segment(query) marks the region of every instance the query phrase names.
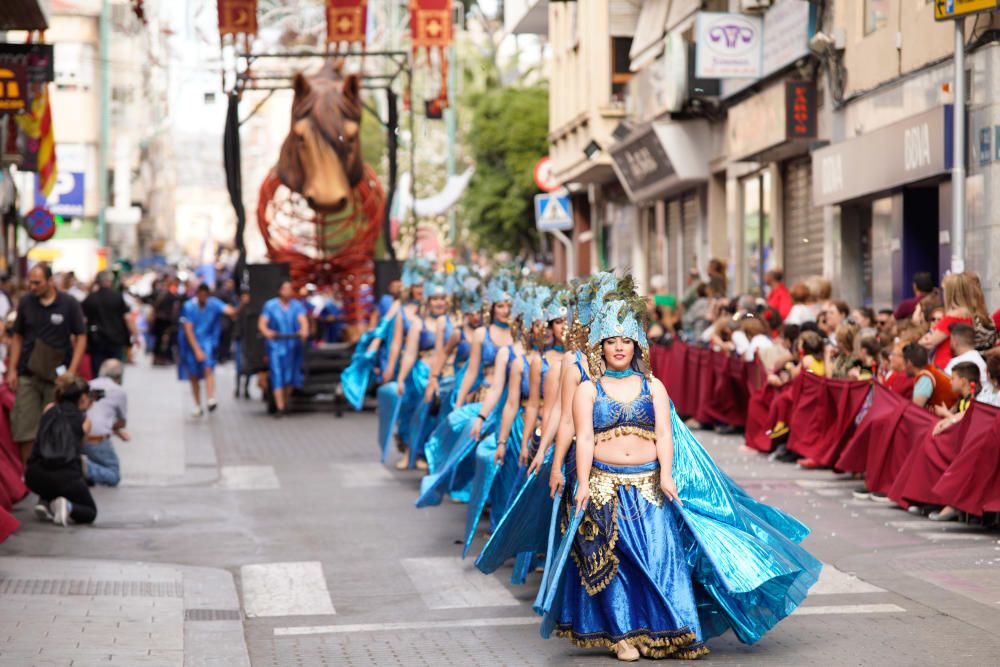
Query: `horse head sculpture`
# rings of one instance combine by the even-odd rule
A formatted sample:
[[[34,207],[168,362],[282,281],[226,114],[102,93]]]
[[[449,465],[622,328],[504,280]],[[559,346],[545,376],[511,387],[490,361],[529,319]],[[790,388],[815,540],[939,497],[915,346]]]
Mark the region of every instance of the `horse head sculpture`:
[[[359,135],[362,112],[359,78],[355,75],[343,76],[339,64],[331,60],[313,77],[299,73],[295,76],[291,128],[281,147],[276,173],[282,183],[305,198],[311,208],[318,213],[335,212],[345,208],[351,192],[363,178],[364,168]]]

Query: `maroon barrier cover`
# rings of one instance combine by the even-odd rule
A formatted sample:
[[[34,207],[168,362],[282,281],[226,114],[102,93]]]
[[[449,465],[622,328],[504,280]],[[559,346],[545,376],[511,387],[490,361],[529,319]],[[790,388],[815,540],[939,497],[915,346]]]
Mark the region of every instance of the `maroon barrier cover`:
[[[1000,511],[1000,409],[990,408],[997,414],[990,426],[976,437],[968,441],[934,487],[932,491],[943,503],[977,516],[990,512]]]
[[[717,354],[708,349],[704,348],[694,348],[688,347],[687,359],[694,359],[698,379],[696,395],[697,399],[692,412],[692,417],[703,424],[711,424],[713,420],[711,409],[715,391],[714,382],[713,359]]]
[[[942,505],[946,503],[932,490],[966,444],[991,428],[997,414],[996,408],[974,401],[967,414],[959,423],[932,437],[927,436],[917,441],[888,493],[891,499],[904,507],[912,503]],[[934,417],[935,424],[939,418]]]
[[[800,375],[799,395],[792,410],[789,422],[790,433],[787,446],[790,451],[813,460],[823,467],[831,467],[837,460],[844,446],[855,430],[855,420],[871,387],[871,382],[826,379],[812,374],[805,373]]]
[[[654,367],[654,374],[664,385],[678,415],[684,418],[690,416],[689,405],[693,403],[691,397],[692,385],[696,383],[697,378],[692,379],[686,361],[687,345],[679,340],[675,340],[671,345],[667,346],[654,345],[655,352],[651,350],[651,361]]]
[[[788,384],[778,387],[766,384],[753,392],[749,399],[745,427],[745,446],[768,454],[773,448],[773,443],[766,432],[775,424],[769,418],[772,404],[783,394],[790,393],[792,387]]]
[[[13,407],[14,393],[4,384],[0,384],[0,508],[10,510],[13,504],[25,497],[29,491],[22,480],[23,468],[19,446],[13,441],[9,418],[9,410]]]
[[[918,443],[929,437],[937,419],[934,415],[878,383],[874,388],[872,405],[838,460],[836,468],[849,472],[864,472],[866,486],[871,492],[888,493],[911,452]]]

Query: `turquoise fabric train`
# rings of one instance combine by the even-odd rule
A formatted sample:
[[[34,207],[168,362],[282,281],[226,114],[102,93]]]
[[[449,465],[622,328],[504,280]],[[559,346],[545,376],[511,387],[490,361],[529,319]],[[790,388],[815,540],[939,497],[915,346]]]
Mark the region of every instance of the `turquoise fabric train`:
[[[383,318],[375,329],[364,333],[359,340],[352,355],[351,362],[341,375],[342,388],[347,401],[357,412],[363,408],[363,402],[374,373],[376,362],[383,351],[387,350],[391,343],[395,316]],[[378,350],[371,352],[367,350],[375,339],[381,339],[382,343]]]

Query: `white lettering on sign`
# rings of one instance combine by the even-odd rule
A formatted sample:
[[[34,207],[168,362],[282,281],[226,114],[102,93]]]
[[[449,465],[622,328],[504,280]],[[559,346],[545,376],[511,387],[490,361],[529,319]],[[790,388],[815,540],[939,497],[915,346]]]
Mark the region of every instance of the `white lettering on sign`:
[[[822,158],[821,163],[822,191],[824,195],[827,195],[839,192],[844,187],[843,178],[842,158],[839,154],[827,156]]]
[[[640,147],[639,150],[627,152],[625,156],[630,171],[633,178],[637,182],[641,181],[651,174],[656,172],[657,168],[657,164],[656,160],[647,147]]]
[[[904,171],[910,171],[927,167],[931,165],[931,153],[929,127],[927,123],[922,124],[905,130],[904,137]]]

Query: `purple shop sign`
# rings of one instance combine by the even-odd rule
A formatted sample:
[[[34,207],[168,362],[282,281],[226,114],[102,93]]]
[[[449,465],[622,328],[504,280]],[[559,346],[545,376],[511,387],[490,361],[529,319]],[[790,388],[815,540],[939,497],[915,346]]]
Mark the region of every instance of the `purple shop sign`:
[[[761,76],[763,57],[763,22],[761,18],[737,13],[723,13],[699,12],[696,21],[696,76],[700,78],[756,78]]]

